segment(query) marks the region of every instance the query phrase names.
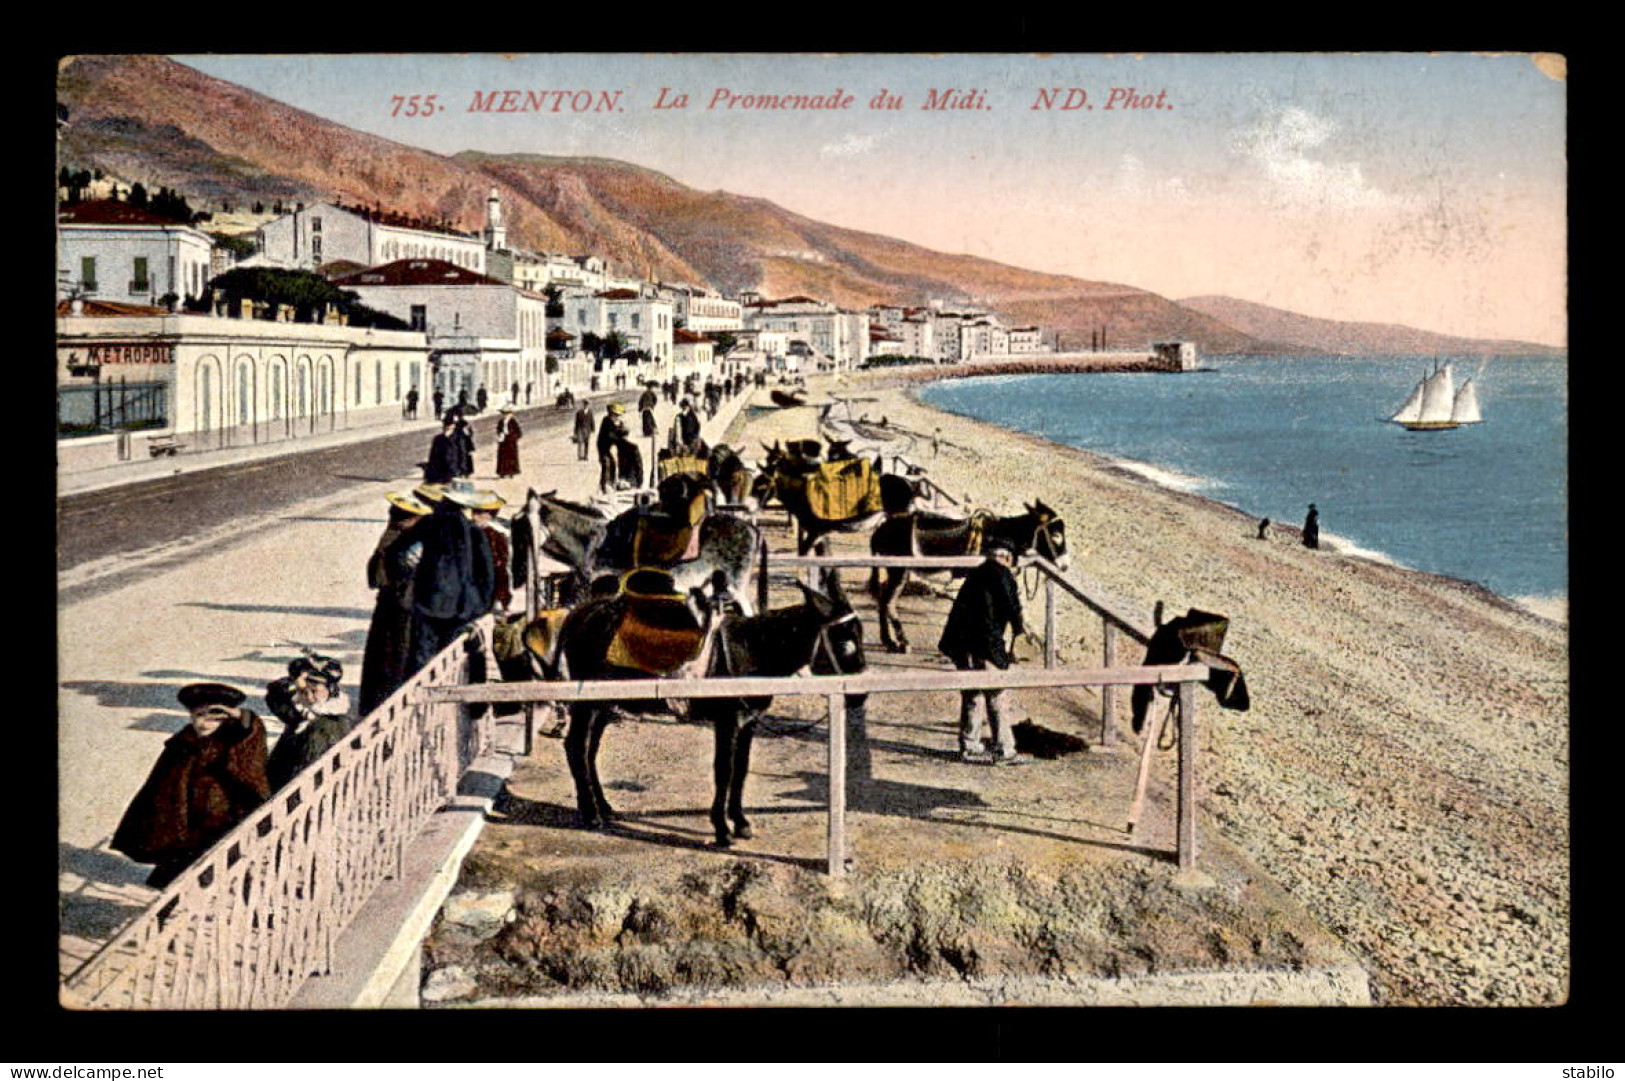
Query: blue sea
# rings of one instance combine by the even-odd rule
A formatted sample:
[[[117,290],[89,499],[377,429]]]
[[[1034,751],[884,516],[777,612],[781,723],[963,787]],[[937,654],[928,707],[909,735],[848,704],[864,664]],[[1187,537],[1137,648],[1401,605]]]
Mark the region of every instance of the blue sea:
[[[1448,431],[1410,432],[1386,422],[1432,365],[1433,358],[1240,357],[1204,358],[1205,371],[1186,373],[1071,374],[977,378],[928,385],[921,397],[932,406],[1101,454],[1164,484],[1282,523],[1301,525],[1309,502],[1318,505],[1323,539],[1346,551],[1468,580],[1544,612],[1563,611],[1568,595],[1568,372],[1565,358],[1439,357],[1453,365],[1456,385],[1472,377],[1485,422]]]

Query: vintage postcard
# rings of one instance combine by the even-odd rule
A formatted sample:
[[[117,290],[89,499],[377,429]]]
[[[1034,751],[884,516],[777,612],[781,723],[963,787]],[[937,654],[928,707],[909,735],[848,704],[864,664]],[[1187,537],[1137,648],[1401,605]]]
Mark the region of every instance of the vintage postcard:
[[[164,1009],[1214,1005],[1557,1006],[1570,998],[1567,60],[1551,53],[72,54],[57,65],[56,242],[60,1003],[77,1011]]]

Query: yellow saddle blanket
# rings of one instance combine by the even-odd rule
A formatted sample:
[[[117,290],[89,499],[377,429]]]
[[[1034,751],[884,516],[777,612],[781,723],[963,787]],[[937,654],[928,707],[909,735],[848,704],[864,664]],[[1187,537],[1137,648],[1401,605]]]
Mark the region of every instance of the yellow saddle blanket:
[[[883,509],[878,476],[871,460],[860,458],[820,464],[817,471],[806,477],[806,494],[810,510],[818,518],[829,521],[841,521],[877,513]]]
[[[520,637],[523,647],[544,662],[551,662],[556,651],[561,629],[570,612],[567,608],[542,609],[535,619],[523,627]],[[505,643],[500,628],[494,646],[498,659],[508,659],[512,654],[504,655],[504,650],[512,650],[512,643]]]
[[[641,569],[629,573],[623,578],[622,593],[625,610],[604,658],[609,664],[658,676],[669,676],[698,655],[703,645],[705,629],[681,593],[671,592],[670,576],[656,570]]]
[[[676,475],[696,475],[703,478],[708,476],[708,459],[690,455],[674,455],[659,460],[658,465],[659,476],[663,479]]]
[[[638,519],[633,537],[632,553],[634,565],[641,567],[662,567],[698,559],[700,551],[700,526],[705,517],[707,502],[706,494],[702,492],[695,495],[681,518],[674,519],[669,515],[659,513],[646,515]]]

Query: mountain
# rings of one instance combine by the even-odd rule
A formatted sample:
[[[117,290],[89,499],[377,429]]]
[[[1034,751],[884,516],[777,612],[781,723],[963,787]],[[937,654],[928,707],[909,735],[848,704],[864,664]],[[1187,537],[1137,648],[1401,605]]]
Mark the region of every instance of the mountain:
[[[361,133],[159,56],[99,55],[66,58],[58,68],[58,99],[68,116],[59,133],[59,162],[73,170],[93,167],[123,182],[173,188],[201,208],[279,200],[286,203],[331,199],[383,208],[475,233],[484,225],[486,198],[492,187],[502,194],[510,242],[532,250],[600,254],[619,270],[661,280],[705,284],[729,294],[752,288],[771,298],[805,293],[855,308],[877,303],[919,305],[931,300],[990,308],[1011,325],[1040,325],[1064,347],[1087,347],[1092,331],[1103,330],[1109,345],[1134,348],[1157,339],[1193,339],[1203,352],[1281,352],[1295,349],[1234,327],[1226,320],[1133,286],[1041,273],[814,221],[761,199],[721,192],[701,192],[645,167],[601,159],[466,153],[448,157]]]
[[[1321,319],[1224,296],[1202,296],[1182,299],[1178,305],[1212,317],[1248,335],[1291,345],[1290,351],[1314,354],[1564,356],[1568,349],[1521,341],[1474,339],[1446,335],[1399,325]]]

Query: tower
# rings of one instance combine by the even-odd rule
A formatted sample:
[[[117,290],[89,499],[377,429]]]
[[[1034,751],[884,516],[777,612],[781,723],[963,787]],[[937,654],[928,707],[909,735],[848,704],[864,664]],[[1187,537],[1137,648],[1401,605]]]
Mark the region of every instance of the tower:
[[[487,224],[484,232],[487,250],[492,251],[506,250],[506,231],[503,223],[500,196],[496,188],[492,188],[487,201]]]

